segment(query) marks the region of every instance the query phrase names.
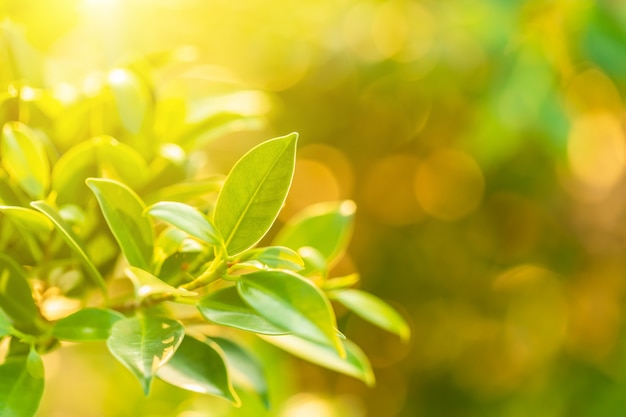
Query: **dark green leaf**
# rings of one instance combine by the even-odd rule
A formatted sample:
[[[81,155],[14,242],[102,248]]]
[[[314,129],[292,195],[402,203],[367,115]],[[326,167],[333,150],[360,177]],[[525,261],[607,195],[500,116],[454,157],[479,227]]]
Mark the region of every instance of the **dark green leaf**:
[[[261,336],[264,340],[296,356],[321,366],[343,374],[351,376],[360,380],[370,387],[375,384],[375,379],[373,371],[367,357],[357,345],[348,340],[343,340],[342,343],[346,353],[346,357],[340,357],[335,350],[325,345],[318,344],[311,341],[300,338],[294,335],[285,335],[281,336]]]
[[[293,273],[285,271],[261,271],[242,276],[237,283],[237,288],[242,299],[268,321],[281,328],[287,329],[301,337],[334,347],[340,355],[344,354],[342,345],[337,334],[335,316],[329,301],[321,291],[309,281]]]
[[[253,249],[244,253],[240,259],[241,262],[245,262],[251,260],[257,261],[266,266],[273,269],[286,269],[294,271],[298,271],[303,269],[304,263],[301,257],[294,251],[286,247],[274,246],[261,248]]]
[[[217,337],[211,337],[211,340],[221,348],[225,355],[226,363],[236,387],[238,382],[244,386],[252,388],[260,397],[266,409],[270,407],[266,375],[262,367],[257,358],[238,344],[228,339]]]
[[[111,353],[138,378],[146,395],[149,393],[152,381],[157,371],[171,359],[184,337],[184,328],[179,322],[164,318],[138,316],[117,321],[112,327],[110,336],[107,340],[107,345]]]
[[[274,240],[273,244],[290,247],[295,250],[305,247],[311,247],[316,249],[325,257],[328,264],[332,267],[345,250],[351,236],[356,205],[350,199],[340,202],[322,203],[309,207],[289,221],[281,230]]]
[[[27,357],[18,357],[8,359],[4,364],[0,365],[0,417],[33,417],[36,413],[43,394],[44,384],[44,374],[43,363],[37,353],[32,349]]]
[[[180,346],[170,361],[157,371],[157,377],[173,385],[187,390],[204,394],[215,395],[227,399],[236,406],[240,406],[240,401],[232,386],[224,360],[211,341],[203,342],[189,336],[185,336]]]
[[[267,141],[257,146],[244,155],[231,170],[218,197],[214,215],[214,224],[224,238],[228,254],[233,256],[255,245],[267,232],[275,220],[284,202],[292,180],[295,162],[295,154],[297,134],[292,134]]]
[[[91,178],[86,181],[94,193],[109,227],[117,241],[124,255],[130,264],[145,270],[151,270],[151,265],[154,242],[153,228],[149,219],[143,215],[144,205],[140,198],[129,188],[123,184],[112,180]]]
[[[179,297],[187,297],[196,295],[196,293],[182,289],[178,289],[171,286],[148,272],[136,267],[130,267],[126,270],[126,274],[133,283],[135,289],[136,297],[140,300],[153,295],[162,294],[167,294]]]
[[[59,339],[70,341],[89,341],[104,340],[108,338],[112,327],[114,323],[124,318],[122,314],[112,310],[93,308],[85,308],[73,314],[58,321],[53,328],[53,335]]]
[[[0,144],[0,155],[2,155],[2,164],[12,179],[17,182],[22,189],[32,198],[39,199],[44,197],[48,190],[50,179],[50,169],[49,162],[43,147],[33,131],[28,127],[18,122],[9,122],[4,125],[2,131],[2,140]]]
[[[209,244],[214,245],[219,245],[222,241],[214,227],[206,216],[198,210],[185,204],[176,202],[159,202],[147,208],[146,213],[168,223]]]
[[[11,319],[13,326],[19,330],[31,333],[38,333],[42,325],[42,321],[39,314],[39,311],[33,299],[31,289],[27,281],[25,270],[8,256],[4,254],[0,254],[0,306]]]
[[[337,300],[356,314],[379,327],[398,335],[406,342],[410,337],[410,329],[408,325],[401,315],[394,309],[376,296],[360,290],[354,289],[346,289],[330,293],[330,297]]]
[[[58,212],[44,201],[31,202],[32,207],[38,210],[52,221],[61,235],[68,245],[79,257],[85,268],[95,284],[99,286],[102,292],[106,297],[106,285],[104,279],[85,251],[85,246],[72,230],[71,228],[59,214]]]
[[[203,298],[198,305],[199,310],[206,319],[214,323],[263,334],[285,334],[290,332],[269,322],[243,301],[240,297],[235,287],[228,287],[214,292]]]

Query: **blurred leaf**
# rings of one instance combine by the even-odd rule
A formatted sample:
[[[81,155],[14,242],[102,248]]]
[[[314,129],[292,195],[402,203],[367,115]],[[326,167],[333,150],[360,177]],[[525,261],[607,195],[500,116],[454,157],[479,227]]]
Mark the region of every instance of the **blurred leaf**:
[[[216,337],[209,338],[221,348],[225,355],[227,366],[234,381],[241,380],[245,385],[250,387],[258,394],[266,409],[270,408],[266,374],[257,358],[241,346],[228,339]]]
[[[312,278],[317,283],[321,286],[324,285],[328,275],[328,265],[325,256],[319,251],[312,247],[306,246],[298,249],[297,251],[304,263],[304,266],[303,270],[299,271],[299,274],[308,278]]]
[[[186,130],[181,134],[177,141],[182,147],[188,150],[201,148],[215,139],[223,136],[227,134],[239,131],[256,130],[261,128],[265,125],[265,121],[261,117],[245,116],[237,113],[229,112],[222,112],[214,114],[209,114],[204,120],[189,123]]]
[[[410,328],[402,316],[394,309],[382,300],[375,296],[366,292],[355,289],[346,289],[333,292],[329,294],[330,298],[337,300],[356,314],[373,324],[397,335],[404,341],[408,341],[410,337]]]
[[[373,371],[367,357],[357,345],[348,340],[343,340],[342,343],[346,353],[346,358],[340,357],[335,350],[325,345],[318,344],[308,340],[303,339],[294,335],[284,335],[282,336],[259,336],[264,340],[296,356],[313,363],[340,373],[354,377],[362,381],[367,385],[371,387],[375,384],[375,379]]]
[[[94,192],[106,221],[111,231],[119,244],[123,254],[131,265],[146,270],[151,270],[151,265],[154,242],[153,228],[150,220],[143,215],[144,205],[140,198],[129,188],[123,184],[112,180],[91,178],[87,180],[87,184]]]
[[[269,322],[243,301],[238,294],[236,287],[227,287],[211,293],[199,301],[198,308],[201,314],[208,320],[214,323],[262,334],[285,334],[290,332]]]
[[[122,124],[126,130],[134,134],[138,134],[141,130],[147,111],[150,100],[149,94],[138,76],[130,70],[120,68],[116,68],[109,72],[108,77],[108,82],[112,89],[116,105]]]
[[[109,136],[100,136],[78,144],[70,149],[61,156],[55,165],[52,174],[52,187],[57,191],[59,203],[63,203],[81,201],[85,199],[85,180],[90,177],[104,177],[122,181],[132,187],[138,187],[144,184],[149,175],[149,169],[143,157],[135,150],[129,146]]]
[[[186,204],[175,202],[159,202],[147,208],[145,212],[182,230],[206,243],[213,245],[220,245],[222,241],[214,227],[206,216],[198,210]]]
[[[157,375],[160,379],[173,385],[187,390],[204,394],[215,395],[229,400],[233,405],[240,406],[240,401],[232,386],[224,360],[219,352],[214,348],[214,344],[210,341],[202,342],[190,336],[185,336],[174,356],[162,367],[158,370]]]
[[[2,309],[0,309],[0,338],[1,338],[12,333],[13,327],[11,324],[11,320],[10,319]]]
[[[111,329],[114,323],[125,318],[122,314],[113,310],[94,308],[84,308],[71,315],[59,320],[55,325],[53,329],[53,335],[59,339],[63,340],[79,342],[80,341],[90,341],[105,340],[109,337]]]
[[[39,199],[44,197],[48,190],[50,179],[50,168],[48,159],[42,146],[33,131],[28,127],[18,122],[9,122],[4,125],[2,131],[2,140],[0,148],[0,153],[2,156],[2,163],[4,167],[13,180],[17,182],[24,191],[32,198]]]
[[[89,274],[96,285],[97,284],[106,298],[106,285],[104,279],[85,251],[85,246],[55,209],[53,208],[44,201],[36,201],[31,203],[32,207],[38,210],[52,221],[61,235],[68,245],[78,256]]]
[[[168,294],[183,297],[187,297],[196,295],[196,293],[182,289],[178,289],[169,285],[163,281],[148,272],[136,267],[129,267],[126,271],[126,275],[130,278],[135,288],[136,297],[140,300],[153,295],[162,294]]]
[[[151,383],[157,371],[170,360],[181,343],[184,336],[184,327],[177,321],[156,317],[139,316],[120,320],[113,325],[110,336],[107,340],[107,345],[113,356],[135,375],[141,383],[145,395],[149,394]]]
[[[360,275],[358,273],[355,273],[340,277],[336,277],[328,280],[324,283],[323,290],[328,291],[339,290],[347,288],[352,286],[358,283],[360,279]]]
[[[31,289],[27,281],[25,270],[6,254],[0,253],[0,307],[11,319],[13,326],[19,330],[37,334],[42,323],[38,309],[33,299]]]
[[[191,181],[182,181],[169,186],[160,188],[146,197],[146,201],[151,201],[155,202],[162,201],[172,201],[187,202],[194,199],[204,197],[209,194],[217,192],[221,189],[224,179],[222,176],[215,176],[206,179]]]
[[[22,207],[8,206],[0,206],[0,212],[13,221],[20,230],[25,230],[36,235],[45,236],[53,230],[53,224],[46,216],[34,210]]]
[[[32,349],[27,357],[11,358],[7,360],[4,364],[0,365],[0,417],[30,417],[35,416],[44,391],[44,374],[43,363],[37,353]]]
[[[356,205],[350,199],[341,202],[321,203],[309,207],[289,221],[280,231],[274,240],[273,244],[290,247],[296,251],[303,247],[312,247],[321,253],[327,261],[328,265],[332,267],[344,252],[350,239],[353,227],[353,221]]]
[[[255,245],[267,232],[275,220],[284,202],[293,177],[297,134],[292,134],[267,141],[257,146],[244,155],[231,170],[218,196],[214,216],[214,224],[224,238],[228,255],[233,256]]]
[[[274,246],[254,249],[245,252],[240,258],[240,262],[244,262],[252,260],[257,261],[266,266],[273,269],[286,269],[296,271],[303,269],[304,263],[301,257],[294,251],[286,247]]]
[[[241,298],[267,320],[275,325],[288,330],[301,337],[334,347],[340,356],[344,355],[343,347],[337,335],[335,317],[330,303],[319,289],[307,280],[293,273],[285,271],[261,271],[242,276],[237,283],[237,288]]]

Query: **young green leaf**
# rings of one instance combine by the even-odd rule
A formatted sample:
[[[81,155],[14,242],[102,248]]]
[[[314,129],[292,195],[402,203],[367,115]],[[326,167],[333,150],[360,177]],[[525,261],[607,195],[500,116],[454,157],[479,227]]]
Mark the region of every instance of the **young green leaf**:
[[[262,334],[286,334],[290,332],[282,328],[271,323],[264,318],[242,300],[239,295],[236,287],[227,287],[211,293],[199,301],[198,308],[201,314],[208,320],[214,323]]]
[[[353,221],[356,205],[350,199],[341,202],[323,203],[311,206],[297,215],[283,227],[274,240],[273,244],[290,247],[296,251],[303,247],[311,247],[316,249],[325,257],[328,264],[332,267],[344,252],[349,241],[353,227]]]
[[[301,257],[294,251],[286,247],[274,246],[259,248],[250,250],[244,253],[239,260],[240,262],[257,261],[266,266],[272,269],[288,269],[296,272],[303,269],[304,263]]]
[[[148,93],[138,77],[132,72],[126,69],[116,68],[111,71],[108,75],[108,81],[113,91],[115,101],[121,121],[125,129],[130,132],[135,134],[139,133],[143,124],[149,102],[149,98]]]
[[[407,341],[410,337],[410,329],[408,325],[401,315],[394,309],[378,297],[363,291],[355,289],[346,289],[344,290],[336,291],[329,294],[330,298],[338,301],[353,312],[369,322],[390,332],[397,334],[402,340]]]
[[[147,208],[145,212],[156,218],[166,222],[211,245],[220,245],[222,241],[214,227],[206,216],[198,210],[190,206],[183,203],[173,202],[159,202]]]
[[[196,293],[182,289],[178,289],[169,285],[163,281],[148,272],[136,267],[130,267],[126,270],[126,274],[130,279],[134,285],[136,296],[140,300],[153,295],[162,294],[167,294],[179,297],[187,297],[196,295]]]
[[[214,224],[225,240],[227,252],[231,257],[240,253],[256,244],[267,232],[275,220],[284,202],[292,180],[294,170],[297,133],[292,134],[267,141],[257,146],[244,155],[231,170],[218,196],[214,216]]]
[[[157,376],[164,381],[175,386],[191,391],[205,394],[218,396],[226,399],[236,406],[241,406],[240,401],[232,386],[224,360],[216,348],[214,343],[209,340],[202,342],[190,336],[185,336],[174,356],[162,367],[157,371]]]
[[[346,357],[340,357],[335,350],[325,345],[320,344],[292,335],[285,335],[283,336],[260,336],[264,340],[298,357],[321,366],[332,370],[358,379],[362,381],[367,385],[371,387],[375,384],[375,377],[369,361],[367,357],[357,345],[348,340],[343,340],[342,343],[346,353]]]
[[[337,334],[335,316],[329,301],[321,291],[309,281],[293,273],[285,271],[261,271],[242,276],[237,282],[237,288],[241,298],[269,322],[281,328],[287,329],[301,337],[334,347],[341,357],[345,352]]]
[[[268,394],[267,379],[263,368],[256,357],[238,344],[228,339],[216,337],[209,338],[218,345],[225,354],[226,363],[236,387],[239,385],[250,387],[261,399],[266,409],[270,408],[269,396]]]
[[[2,164],[12,179],[17,182],[22,189],[32,198],[39,199],[44,197],[48,190],[50,179],[50,168],[47,156],[43,147],[33,131],[28,127],[18,122],[8,122],[3,126],[0,147],[0,155],[2,155]]]
[[[22,207],[10,206],[0,206],[0,212],[12,221],[19,229],[24,230],[39,236],[46,236],[53,230],[53,224],[47,217],[37,211]]]
[[[94,308],[84,308],[71,315],[59,320],[55,325],[53,329],[53,335],[61,340],[80,342],[81,341],[90,341],[105,340],[109,337],[111,329],[114,323],[125,318],[122,314],[113,310]]]
[[[94,193],[107,223],[118,243],[124,255],[130,264],[145,270],[151,270],[151,265],[154,242],[153,228],[149,219],[143,215],[144,205],[140,198],[129,188],[121,183],[112,180],[91,178],[86,180],[87,184]]]
[[[56,227],[67,244],[79,257],[89,275],[97,286],[98,285],[102,293],[106,296],[106,285],[104,279],[85,251],[85,245],[73,231],[71,227],[64,220],[57,211],[44,201],[36,201],[29,204],[34,208],[44,214]]]
[[[113,356],[135,375],[141,383],[144,393],[149,394],[151,383],[157,371],[170,360],[181,343],[184,336],[184,327],[177,321],[158,317],[139,316],[120,320],[113,324],[110,335],[107,341],[107,345]]]
[[[42,326],[42,320],[39,314],[39,311],[33,299],[31,289],[27,281],[27,277],[23,268],[7,255],[0,253],[0,307],[11,319],[13,326],[19,330],[30,333],[39,333]]]
[[[4,364],[0,365],[0,417],[33,417],[36,413],[43,394],[44,386],[44,374],[43,363],[37,353],[32,349],[28,355],[29,356],[9,358]]]

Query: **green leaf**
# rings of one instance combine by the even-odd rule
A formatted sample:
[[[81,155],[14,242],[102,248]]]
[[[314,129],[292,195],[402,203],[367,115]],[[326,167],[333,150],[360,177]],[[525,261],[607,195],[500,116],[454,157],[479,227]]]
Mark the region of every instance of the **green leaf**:
[[[177,321],[164,318],[138,316],[117,321],[112,327],[110,336],[107,340],[107,345],[113,356],[132,372],[139,380],[146,395],[149,394],[151,383],[157,371],[171,359],[184,337],[184,327]]]
[[[242,385],[249,387],[258,394],[266,409],[270,408],[269,396],[268,394],[267,379],[263,368],[256,357],[238,344],[228,339],[217,337],[209,338],[221,348],[225,355],[226,363],[236,387]]]
[[[274,240],[273,244],[290,247],[296,251],[303,247],[311,247],[317,250],[325,257],[328,264],[332,267],[344,252],[352,234],[354,213],[357,207],[352,200],[346,200],[341,202],[321,203],[309,207],[289,221],[280,231]]]
[[[367,385],[371,387],[375,384],[375,377],[369,361],[367,357],[357,345],[348,340],[342,341],[346,354],[345,358],[339,356],[336,351],[325,345],[318,344],[308,340],[303,339],[294,335],[285,335],[281,336],[260,336],[264,340],[298,357],[321,366],[332,370],[358,379],[362,381]]]
[[[12,179],[17,182],[22,189],[32,198],[39,199],[44,197],[48,190],[50,179],[50,169],[49,162],[43,147],[33,131],[28,127],[18,122],[8,122],[3,126],[2,133],[2,140],[0,144],[0,153],[2,156],[2,164]]]
[[[144,205],[140,198],[129,188],[123,184],[112,180],[91,178],[86,180],[87,184],[93,191],[108,225],[130,265],[146,270],[151,270],[151,265],[154,242],[153,228],[149,219],[143,215]]]
[[[334,278],[327,280],[322,287],[324,291],[329,291],[340,290],[345,289],[352,286],[356,284],[360,281],[360,275],[357,273],[353,273],[348,275]]]
[[[11,325],[11,321],[10,319],[2,309],[0,309],[0,338],[1,338],[12,333],[13,329],[13,326]]]
[[[257,146],[244,155],[231,170],[218,196],[214,216],[214,224],[225,240],[227,253],[232,256],[242,252],[256,244],[267,232],[275,220],[284,202],[292,180],[294,170],[297,133],[292,134],[267,141]]]
[[[108,80],[113,92],[120,119],[125,129],[130,132],[136,134],[140,132],[145,118],[149,100],[148,93],[138,77],[132,72],[126,69],[116,68],[111,71],[108,75]]]
[[[290,332],[269,322],[243,301],[238,294],[236,287],[227,287],[213,292],[199,301],[198,308],[201,314],[208,320],[214,323],[262,334],[285,334]]]
[[[42,397],[44,388],[44,376],[43,363],[37,353],[32,349],[27,357],[21,357],[9,358],[4,364],[0,365],[0,417],[31,417],[35,415]]]
[[[81,202],[85,199],[85,180],[89,177],[104,177],[121,181],[132,187],[138,187],[144,184],[149,175],[149,168],[142,156],[135,150],[126,144],[120,142],[109,136],[103,135],[78,144],[63,154],[55,164],[52,174],[52,184],[58,195],[58,203]]]
[[[238,407],[242,404],[232,386],[224,360],[212,341],[203,342],[189,336],[185,336],[180,346],[170,361],[157,371],[157,376],[164,381],[175,386],[194,392],[218,396],[226,399]]]
[[[148,272],[136,267],[130,267],[126,270],[126,274],[133,283],[136,295],[140,300],[153,295],[162,294],[168,294],[181,297],[187,297],[196,295],[196,293],[182,289],[178,289],[169,285],[163,281]]]
[[[12,221],[18,228],[40,236],[47,236],[52,230],[54,226],[50,220],[44,215],[34,210],[22,207],[10,206],[0,206],[0,211]]]
[[[34,208],[41,212],[49,219],[50,219],[68,245],[79,257],[89,275],[104,295],[106,298],[106,285],[104,279],[85,251],[85,245],[55,209],[53,208],[44,201],[36,201],[29,204]]]
[[[109,337],[111,329],[114,323],[125,318],[122,314],[113,310],[94,308],[84,308],[71,315],[59,320],[55,325],[53,329],[53,335],[59,339],[69,341],[90,341],[105,340]]]
[[[240,257],[240,262],[246,262],[252,260],[257,261],[266,266],[273,269],[286,269],[294,271],[298,271],[303,269],[304,263],[301,257],[294,251],[286,247],[274,246],[253,249],[246,252]]]
[[[0,253],[0,307],[11,319],[13,326],[19,330],[31,333],[39,333],[42,323],[38,309],[33,299],[31,289],[27,281],[25,270],[8,256]]]
[[[211,193],[215,193],[220,190],[224,181],[224,176],[216,176],[198,180],[182,182],[178,182],[174,184],[156,190],[145,198],[146,201],[157,202],[166,200],[171,201],[188,202],[195,199],[201,200]]]
[[[329,294],[330,298],[338,301],[353,312],[373,324],[388,331],[398,335],[403,341],[408,341],[410,337],[410,327],[400,314],[389,305],[379,298],[373,295],[363,291],[355,289],[346,289],[344,290],[336,291]]]
[[[340,355],[344,354],[343,347],[337,334],[335,316],[329,301],[321,291],[309,281],[293,273],[285,271],[261,271],[242,276],[237,282],[237,288],[242,299],[252,307],[268,321],[277,326],[288,330],[301,337],[334,347]]]
[[[159,202],[146,209],[146,213],[168,223],[209,244],[214,245],[220,245],[222,241],[214,227],[206,216],[198,210],[190,206],[183,203],[173,202]]]

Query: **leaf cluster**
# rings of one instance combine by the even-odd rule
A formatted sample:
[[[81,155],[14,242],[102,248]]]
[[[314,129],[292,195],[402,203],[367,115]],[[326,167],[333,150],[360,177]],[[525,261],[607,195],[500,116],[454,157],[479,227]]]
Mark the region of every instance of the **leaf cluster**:
[[[263,142],[243,155],[226,176],[201,174],[194,161],[208,140],[249,125],[250,115],[208,110],[181,113],[153,82],[159,66],[148,57],[110,70],[96,92],[83,93],[66,103],[51,90],[16,74],[2,80],[0,155],[0,337],[7,349],[0,361],[0,416],[34,416],[43,392],[45,378],[41,356],[67,343],[105,342],[111,354],[135,376],[148,396],[154,377],[186,390],[222,397],[238,406],[238,389],[253,389],[266,405],[270,405],[262,364],[245,341],[256,336],[304,359],[373,384],[373,372],[365,354],[339,331],[333,303],[338,303],[376,325],[408,340],[410,330],[401,316],[381,299],[353,287],[359,276],[332,277],[330,273],[349,245],[356,206],[350,200],[312,206],[282,226],[271,241],[267,238],[288,193],[293,176],[298,135],[294,133]],[[58,305],[74,306],[68,300],[79,300],[78,307],[58,310]]]

